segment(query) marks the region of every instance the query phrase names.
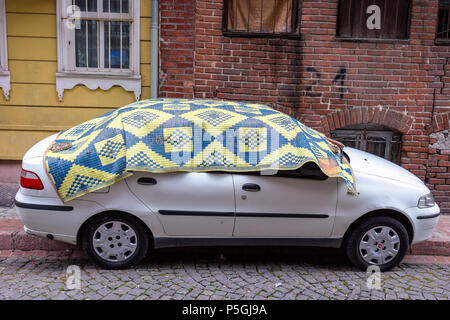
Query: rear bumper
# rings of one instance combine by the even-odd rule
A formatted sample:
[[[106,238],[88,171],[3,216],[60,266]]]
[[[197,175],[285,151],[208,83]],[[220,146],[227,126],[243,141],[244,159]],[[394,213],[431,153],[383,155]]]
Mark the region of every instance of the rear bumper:
[[[413,244],[424,241],[432,237],[433,231],[439,220],[440,210],[439,206],[437,204],[433,207],[424,209],[420,209],[416,207],[409,208],[405,210],[406,213],[410,218],[413,224],[414,230],[414,236],[412,241],[412,245]]]
[[[92,215],[103,210],[96,202],[81,200],[71,200],[71,206],[66,205],[58,198],[36,197],[22,194],[19,190],[15,197],[16,209],[19,217],[22,221],[24,225],[24,229],[27,233],[42,237],[46,237],[51,234],[55,240],[62,241],[67,243],[76,244],[78,231],[82,224]]]
[[[77,240],[76,236],[65,235],[61,234],[49,233],[43,232],[30,229],[25,226],[24,227],[24,231],[28,234],[29,234],[40,237],[47,238],[49,234],[53,237],[52,239],[63,242],[76,245],[77,244]]]

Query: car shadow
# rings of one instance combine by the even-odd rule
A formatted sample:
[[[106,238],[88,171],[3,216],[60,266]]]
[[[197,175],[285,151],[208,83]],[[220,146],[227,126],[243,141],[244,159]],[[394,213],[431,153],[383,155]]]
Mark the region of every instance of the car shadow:
[[[265,247],[254,247],[240,246],[238,247],[193,247],[173,248],[157,249],[153,251],[143,260],[142,264],[150,264],[154,263],[158,264],[187,263],[216,263],[239,264],[246,264],[250,263],[257,264],[306,264],[316,266],[328,266],[351,267],[351,265],[342,249],[310,247],[293,247],[285,246],[279,247],[275,246]]]

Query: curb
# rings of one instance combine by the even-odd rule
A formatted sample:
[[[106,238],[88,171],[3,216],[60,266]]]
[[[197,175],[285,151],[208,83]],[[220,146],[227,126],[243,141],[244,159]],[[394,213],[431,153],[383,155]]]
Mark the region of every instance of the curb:
[[[449,265],[450,263],[450,257],[448,256],[441,256],[421,255],[407,255],[402,261],[402,263],[415,264],[430,264]]]
[[[0,250],[4,250],[13,251],[17,250],[22,251],[31,251],[35,250],[54,251],[69,250],[71,251],[80,249],[77,246],[36,236],[27,234],[24,230],[21,220],[16,218],[12,218],[10,219],[0,219]]]
[[[88,260],[88,258],[82,250],[78,249],[76,250],[52,250],[54,251],[38,250],[27,251],[17,250],[12,251],[10,250],[0,250],[0,259],[33,259],[38,260],[43,259],[50,260],[59,259],[57,260],[64,259],[72,259],[76,260],[81,259]]]
[[[24,230],[21,220],[16,218],[0,219],[0,251],[34,251],[38,250],[47,251],[67,251],[74,252],[80,250],[77,246],[32,235],[27,234]],[[450,256],[450,240],[446,237],[434,237],[429,240],[413,245],[410,249],[409,254],[416,255],[439,256]]]
[[[444,256],[450,256],[450,241],[442,241],[435,239],[431,239],[417,244],[412,245],[410,249],[410,254],[415,255],[423,255]]]

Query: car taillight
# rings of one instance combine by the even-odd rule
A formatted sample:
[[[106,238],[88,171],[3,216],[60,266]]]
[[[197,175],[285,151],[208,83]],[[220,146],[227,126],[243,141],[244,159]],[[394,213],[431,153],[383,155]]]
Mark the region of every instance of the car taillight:
[[[20,183],[21,187],[29,189],[41,190],[44,189],[43,185],[38,175],[33,172],[22,169],[21,174]]]

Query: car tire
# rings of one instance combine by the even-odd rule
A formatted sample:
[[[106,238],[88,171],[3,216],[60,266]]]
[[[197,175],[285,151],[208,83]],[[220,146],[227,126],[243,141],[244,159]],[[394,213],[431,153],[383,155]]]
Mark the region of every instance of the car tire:
[[[387,271],[398,265],[402,260],[407,252],[409,245],[409,238],[408,233],[402,223],[395,219],[387,216],[378,216],[365,219],[351,231],[344,245],[347,256],[352,263],[365,272],[369,266],[374,265],[378,266],[381,271]]]
[[[117,213],[109,213],[93,219],[84,229],[82,235],[82,247],[86,253],[96,264],[105,269],[126,269],[140,262],[145,256],[149,247],[149,236],[144,226],[135,218],[128,215]]]

